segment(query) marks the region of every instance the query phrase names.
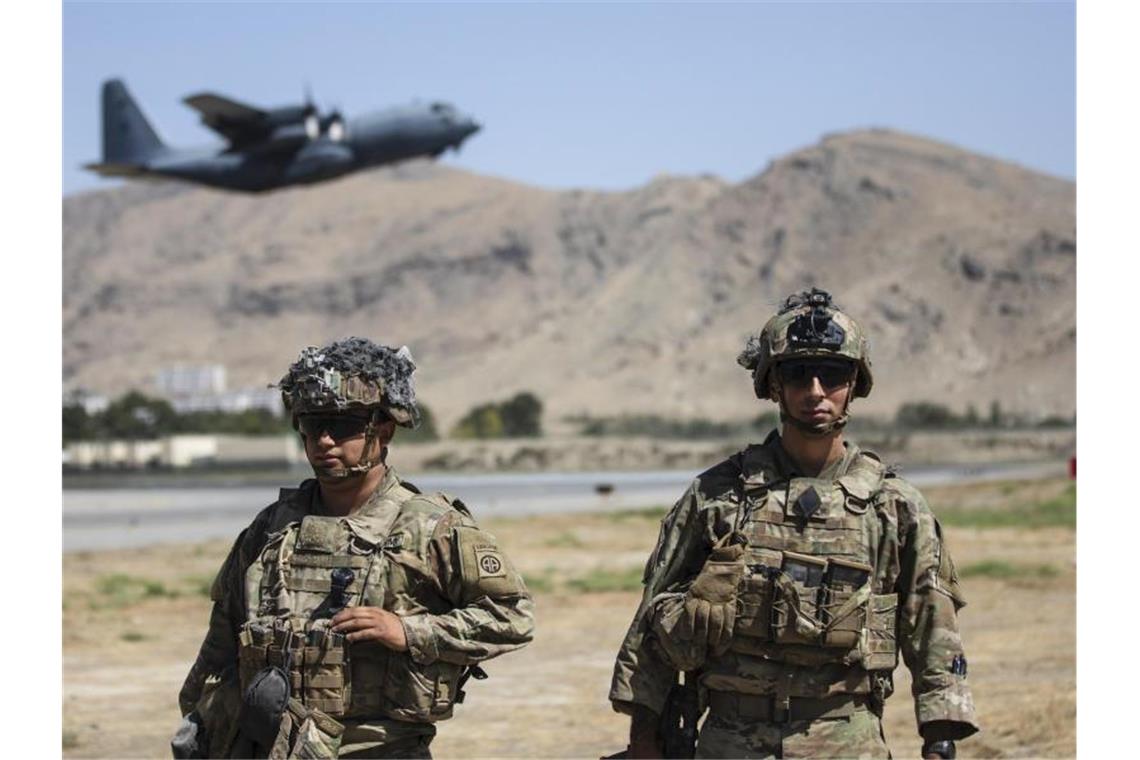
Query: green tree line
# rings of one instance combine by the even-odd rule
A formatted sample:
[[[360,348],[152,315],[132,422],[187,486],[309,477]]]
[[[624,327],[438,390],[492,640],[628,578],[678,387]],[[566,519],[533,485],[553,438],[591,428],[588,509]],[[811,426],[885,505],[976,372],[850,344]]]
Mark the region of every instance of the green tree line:
[[[130,391],[112,402],[102,411],[90,413],[80,403],[65,404],[62,409],[62,432],[64,445],[77,441],[125,439],[130,440],[149,440],[169,435],[201,433],[205,434],[276,435],[293,432],[289,418],[262,408],[231,412],[216,410],[179,413],[167,400],[147,396],[139,391]],[[433,414],[426,405],[420,404],[421,422],[415,430],[400,429],[399,435],[402,440],[413,441],[436,440],[438,435]]]

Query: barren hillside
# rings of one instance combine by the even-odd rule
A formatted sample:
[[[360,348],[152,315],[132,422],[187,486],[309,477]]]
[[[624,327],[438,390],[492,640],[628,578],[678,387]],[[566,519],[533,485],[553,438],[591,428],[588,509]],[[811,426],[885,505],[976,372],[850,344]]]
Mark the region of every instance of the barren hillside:
[[[999,401],[1003,408],[1038,414],[1071,414],[1075,407],[1075,184],[913,136],[878,129],[837,135],[777,160],[740,185],[708,177],[663,177],[630,192],[550,191],[421,162],[365,173],[322,185],[250,197],[169,184],[139,184],[64,199],[64,383],[115,395],[131,386],[147,390],[157,368],[177,363],[225,363],[232,386],[274,382],[302,346],[354,333],[411,347],[421,368],[417,376],[420,396],[448,423],[472,405],[528,388],[544,399],[551,415],[631,411],[725,419],[758,412],[747,377],[734,360],[748,333],[758,329],[784,295],[812,284],[825,287],[870,330],[877,387],[862,407],[885,414],[904,401],[945,399],[957,409]]]

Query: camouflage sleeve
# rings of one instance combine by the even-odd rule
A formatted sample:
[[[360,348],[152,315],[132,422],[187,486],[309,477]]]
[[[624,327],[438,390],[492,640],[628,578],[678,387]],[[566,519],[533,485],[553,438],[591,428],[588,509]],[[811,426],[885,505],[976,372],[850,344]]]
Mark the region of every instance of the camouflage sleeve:
[[[631,715],[636,703],[658,713],[662,711],[669,691],[676,678],[677,670],[666,658],[666,651],[657,643],[651,626],[655,608],[659,605],[667,606],[681,597],[680,589],[699,572],[708,550],[708,529],[704,504],[698,482],[694,482],[663,520],[656,545],[646,563],[643,578],[643,596],[616,657],[609,696],[615,710]]]
[[[533,639],[534,624],[533,601],[522,579],[492,535],[482,530],[454,511],[437,524],[430,543],[428,560],[444,594],[455,608],[443,614],[425,613],[401,617],[413,661],[426,665],[437,660],[464,665],[470,665],[522,647]]]
[[[213,604],[210,613],[210,624],[196,658],[178,694],[178,704],[184,716],[194,709],[207,678],[214,677],[222,678],[229,669],[237,666],[237,627],[243,616],[243,581],[245,570],[253,560],[253,541],[258,535],[263,518],[260,514],[257,520],[239,534],[210,587],[210,599]]]
[[[965,605],[955,568],[938,522],[920,493],[904,481],[892,480],[891,491],[896,494],[901,546],[901,571],[897,586],[900,596],[899,643],[903,658],[912,675],[912,689],[919,732],[934,723],[944,739],[962,739],[979,730],[971,690],[966,681],[966,661],[957,621],[957,611]]]

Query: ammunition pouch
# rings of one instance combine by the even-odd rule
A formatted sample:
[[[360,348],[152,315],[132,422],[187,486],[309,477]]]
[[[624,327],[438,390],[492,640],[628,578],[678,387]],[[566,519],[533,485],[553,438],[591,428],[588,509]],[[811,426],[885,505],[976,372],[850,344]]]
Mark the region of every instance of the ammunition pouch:
[[[735,632],[739,635],[765,642],[771,640],[773,583],[772,569],[760,564],[750,564],[742,580],[737,597],[739,606],[737,615]]]
[[[433,722],[450,717],[459,692],[463,666],[438,660],[426,665],[415,663],[408,653],[393,652],[379,645],[362,646],[355,654],[342,635],[328,631],[328,620],[303,621],[296,618],[279,618],[271,621],[257,620],[247,622],[239,632],[239,669],[243,693],[267,678],[266,671],[280,672],[279,682],[288,684],[288,692],[305,707],[331,718],[370,718],[382,715],[393,719],[416,722]]]
[[[827,565],[826,560],[785,551],[781,571],[774,579],[774,594],[772,608],[772,640],[779,644],[796,644],[817,645],[821,644],[823,629],[819,616],[819,603],[820,587]]]
[[[869,598],[868,613],[868,622],[858,642],[858,662],[865,670],[872,671],[882,670],[891,671],[896,667],[898,660],[898,648],[896,634],[898,599],[896,594],[871,594]]]
[[[822,590],[820,614],[825,626],[822,646],[849,650],[857,645],[868,623],[872,568],[868,566],[829,559],[827,579]]]
[[[732,649],[741,654],[762,654],[766,659],[782,660],[794,664],[814,666],[830,662],[858,665],[866,670],[892,670],[897,663],[896,621],[897,599],[896,594],[873,594],[871,568],[863,564],[783,552],[782,570],[760,564],[750,564],[746,575],[742,578],[738,595],[739,607]]]

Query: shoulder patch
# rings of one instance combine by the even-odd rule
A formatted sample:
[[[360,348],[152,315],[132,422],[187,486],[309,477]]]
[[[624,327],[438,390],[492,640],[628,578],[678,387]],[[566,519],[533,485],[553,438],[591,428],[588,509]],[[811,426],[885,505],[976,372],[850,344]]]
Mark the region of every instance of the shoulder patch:
[[[478,576],[480,580],[488,578],[503,577],[506,575],[504,563],[501,554],[497,548],[483,547],[474,548],[475,561],[478,568]]]
[[[455,529],[459,552],[460,572],[465,593],[470,598],[486,597],[497,598],[525,593],[525,587],[517,573],[492,536],[476,528],[462,526]]]

